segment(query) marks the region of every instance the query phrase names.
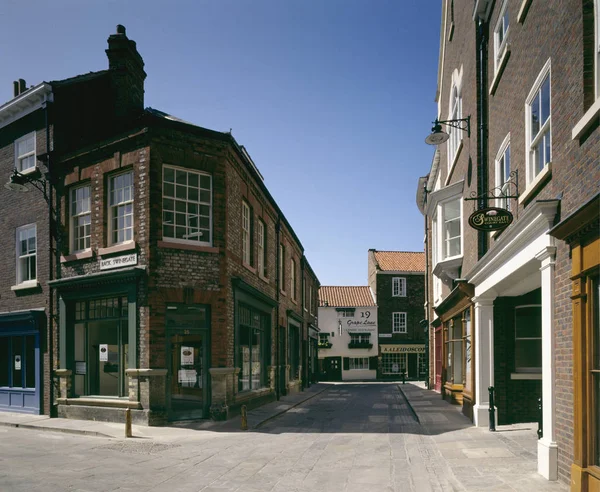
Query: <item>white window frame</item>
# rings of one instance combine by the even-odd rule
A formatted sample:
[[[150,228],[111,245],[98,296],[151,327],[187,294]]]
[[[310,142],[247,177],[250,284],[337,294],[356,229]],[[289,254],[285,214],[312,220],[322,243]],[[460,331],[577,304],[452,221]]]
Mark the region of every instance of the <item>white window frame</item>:
[[[337,317],[348,318],[354,318],[355,314],[355,309],[347,308],[349,309],[337,309]]]
[[[504,0],[501,7],[499,17],[494,30],[494,61],[495,73],[499,69],[501,60],[507,45],[507,41],[509,34],[510,27],[508,11],[507,7],[508,1]],[[501,35],[503,39],[500,39]]]
[[[510,164],[511,160],[510,155],[510,132],[505,138],[498,151],[495,160],[495,184],[498,195],[510,195]],[[499,196],[495,201],[497,207],[510,210],[511,206],[510,199]],[[507,167],[507,161],[508,163],[508,170]]]
[[[35,223],[26,225],[16,228],[16,237],[15,235],[16,246],[15,250],[16,254],[16,284],[20,285],[37,284],[37,227]],[[33,231],[33,237],[35,242],[33,250],[29,250],[29,244],[27,244],[27,250],[23,255],[21,251],[21,234],[30,232]],[[35,271],[31,272],[32,269],[29,263],[32,257],[35,264]],[[25,266],[26,268],[26,279],[23,275]]]
[[[350,358],[349,359],[349,370],[369,370],[369,357],[352,357]]]
[[[545,175],[544,170],[549,169],[552,159],[552,137],[551,133],[552,107],[551,61],[549,58],[540,72],[525,102],[525,117],[526,137],[525,141],[526,161],[526,180],[527,186],[533,184],[538,175]],[[540,92],[547,77],[549,82],[548,88],[549,90],[549,112],[547,120],[539,123],[540,127],[536,135],[532,135],[532,127],[531,122],[532,112],[531,107]],[[545,156],[544,168],[536,171],[536,160],[537,155],[535,149],[540,142],[544,140],[547,133],[549,141],[550,156]],[[543,149],[545,154],[545,145]]]
[[[75,187],[70,190],[70,219],[69,224],[70,226],[69,233],[71,240],[71,253],[77,253],[91,250],[91,186],[87,184]],[[82,240],[84,244],[84,248],[78,246]],[[84,232],[82,236],[79,232],[83,228]],[[87,198],[85,195],[85,190],[87,190]],[[79,196],[83,192],[85,196]],[[84,223],[80,223],[83,219]]]
[[[265,226],[264,222],[260,219],[258,219],[257,224],[257,269],[260,276],[266,277],[265,260]]]
[[[132,170],[127,170],[129,171],[108,175],[108,182],[108,242],[110,246],[129,243],[133,242],[134,238],[134,176]],[[131,205],[131,212],[123,217],[131,216],[131,225],[117,230],[122,231],[126,237],[129,229],[131,233],[131,239],[115,240],[113,236],[115,232],[114,220],[121,208],[126,208]],[[113,203],[113,197],[114,185],[115,179],[129,174],[131,177],[131,184],[129,187],[129,198],[124,197],[117,202]],[[127,186],[122,190],[126,195]]]
[[[449,136],[447,143],[447,147],[448,161],[447,165],[448,169],[448,177],[450,173],[456,160],[462,139],[463,130],[446,124],[446,126]],[[448,120],[453,120],[462,119],[462,94],[460,85],[457,82],[453,81],[451,88]]]
[[[292,257],[290,260],[290,295],[292,300],[296,302],[296,263],[295,261]]]
[[[279,245],[279,287],[281,291],[285,293],[285,273],[284,269],[285,265],[285,247],[281,242]]]
[[[392,333],[407,333],[407,312],[392,312]]]
[[[440,232],[439,236],[441,256],[441,260],[444,261],[455,258],[460,258],[463,254],[463,241],[464,233],[462,220],[463,216],[463,201],[460,196],[440,203],[441,221],[439,221]],[[446,237],[447,222],[445,218],[445,212],[447,204],[458,201],[460,210],[458,218],[452,220],[458,220],[460,227],[460,235],[455,237],[459,237],[460,250],[458,254],[451,256],[447,254],[447,246],[449,241]],[[454,237],[450,239],[456,239]]]
[[[36,132],[34,131],[19,138],[14,142],[15,164],[15,169],[20,173],[26,174],[35,170],[37,166],[36,161]],[[31,139],[33,143],[33,149],[20,154],[18,149],[20,144],[26,142]],[[23,163],[25,161],[33,163],[24,169]]]
[[[211,174],[204,172],[182,167],[164,164],[162,172],[162,202],[163,206],[162,227],[162,241],[183,244],[212,247],[213,234],[213,178]],[[165,193],[166,184],[172,184],[165,181],[165,172],[168,168],[176,174],[177,171],[187,173],[188,179],[190,174],[197,175],[198,181],[198,200],[193,200],[178,198],[175,187],[172,196]],[[208,207],[208,228],[202,227],[202,229],[208,229],[208,238],[204,238],[201,232],[188,234],[183,238],[177,238],[175,229],[177,222],[175,206],[170,210],[165,210],[165,200],[172,200],[174,204],[177,202],[182,202],[186,204],[186,210],[185,214],[186,222],[186,228],[200,229],[200,218],[205,216],[200,214],[200,207]],[[200,181],[203,178],[209,178],[210,190],[200,187]],[[173,228],[173,236],[169,236],[165,234],[165,225],[168,226],[172,224]],[[200,199],[200,191],[209,191],[208,201]],[[191,205],[197,206],[197,214],[188,211]],[[197,227],[190,225],[190,219],[198,220]],[[169,223],[166,218],[167,214],[172,214],[173,218]]]
[[[392,277],[392,297],[406,297],[406,278],[402,277]]]
[[[242,261],[246,264],[250,266],[252,264],[251,261],[251,209],[249,205],[244,201],[242,201]]]

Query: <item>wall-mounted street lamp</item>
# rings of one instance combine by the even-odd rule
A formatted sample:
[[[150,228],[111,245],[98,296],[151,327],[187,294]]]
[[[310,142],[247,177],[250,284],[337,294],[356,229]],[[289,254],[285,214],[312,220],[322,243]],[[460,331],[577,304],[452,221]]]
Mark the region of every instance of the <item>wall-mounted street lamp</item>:
[[[17,192],[28,192],[29,188],[25,185],[29,183],[43,193],[44,198],[48,202],[49,198],[47,194],[46,187],[47,180],[42,177],[41,173],[38,168],[33,172],[25,174],[21,173],[15,169],[11,175],[9,181],[5,184],[5,188]]]
[[[449,138],[449,133],[442,131],[442,124],[467,132],[468,139],[470,136],[470,116],[465,117],[467,118],[448,120],[440,120],[436,119],[433,123],[432,132],[425,140],[426,143],[430,145],[438,145],[446,142]]]
[[[343,335],[342,334],[342,324],[341,320],[338,320],[338,326],[339,336]]]

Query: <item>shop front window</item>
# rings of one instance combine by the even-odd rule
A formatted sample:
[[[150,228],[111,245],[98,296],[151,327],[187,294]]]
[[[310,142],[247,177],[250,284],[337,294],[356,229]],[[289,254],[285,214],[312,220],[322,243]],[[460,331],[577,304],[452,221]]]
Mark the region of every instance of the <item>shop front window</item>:
[[[402,373],[406,373],[407,361],[407,353],[383,353],[382,356],[382,372],[385,374],[389,374],[396,375],[400,376]]]
[[[128,386],[125,371],[127,364],[129,348],[128,331],[128,306],[126,297],[115,297],[78,302],[75,305],[74,346],[74,367],[75,371],[74,386],[75,394],[81,396],[104,396],[120,397],[128,395]]]
[[[299,372],[299,330],[297,326],[290,324],[289,331],[289,348],[288,355],[289,353],[290,375],[290,379],[298,379],[299,377],[298,370]]]
[[[541,305],[525,305],[515,307],[515,368],[516,372],[537,372],[541,373],[542,360],[541,335],[542,328]]]
[[[591,322],[593,350],[593,357],[591,371],[591,375],[593,383],[593,400],[594,404],[591,410],[594,426],[594,445],[595,451],[593,464],[600,467],[600,310],[599,306],[600,300],[600,277],[595,277],[592,281],[592,300],[593,316]]]
[[[453,384],[463,384],[463,315],[459,315],[451,320],[447,324],[447,336],[446,340],[447,362],[446,381]]]
[[[238,358],[240,366],[239,381],[239,391],[244,391],[262,388],[266,383],[266,371],[265,352],[266,338],[265,334],[268,321],[267,316],[263,313],[241,303],[239,307],[238,348]]]

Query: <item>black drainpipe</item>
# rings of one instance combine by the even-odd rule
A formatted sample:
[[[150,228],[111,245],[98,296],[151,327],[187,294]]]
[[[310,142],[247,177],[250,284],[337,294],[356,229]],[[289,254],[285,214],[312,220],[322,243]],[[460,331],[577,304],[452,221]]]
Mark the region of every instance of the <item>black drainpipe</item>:
[[[488,124],[488,118],[487,109],[488,105],[487,96],[487,70],[488,58],[487,47],[489,27],[487,22],[480,18],[477,20],[476,41],[478,53],[477,62],[477,81],[478,85],[477,104],[477,121],[479,133],[477,176],[477,194],[479,197],[477,204],[478,210],[487,207],[488,201],[485,196],[488,190],[488,134],[487,130]],[[478,231],[478,259],[481,259],[487,251],[488,247],[488,233],[484,231]]]
[[[275,381],[276,399],[280,400],[280,363],[279,330],[279,315],[280,293],[280,240],[281,218],[278,217],[276,225],[276,300],[277,302],[275,310],[276,317],[275,330]]]

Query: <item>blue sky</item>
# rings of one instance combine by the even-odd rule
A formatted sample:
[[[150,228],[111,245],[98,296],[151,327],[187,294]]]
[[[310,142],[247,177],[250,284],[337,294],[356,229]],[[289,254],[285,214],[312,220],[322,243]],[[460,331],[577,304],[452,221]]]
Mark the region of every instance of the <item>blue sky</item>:
[[[107,68],[106,41],[120,23],[126,27],[128,38],[135,40],[146,65],[145,104],[201,126],[232,133],[238,142],[245,146],[265,178],[265,182],[303,244],[306,256],[323,285],[367,285],[367,249],[423,251],[423,219],[415,204],[417,180],[429,170],[434,149],[423,142],[436,115],[435,95],[438,59],[441,0],[207,0],[159,2],[154,0],[30,0],[24,10],[22,0],[1,0],[0,11],[0,103],[12,99],[12,81],[22,77],[31,85]]]

